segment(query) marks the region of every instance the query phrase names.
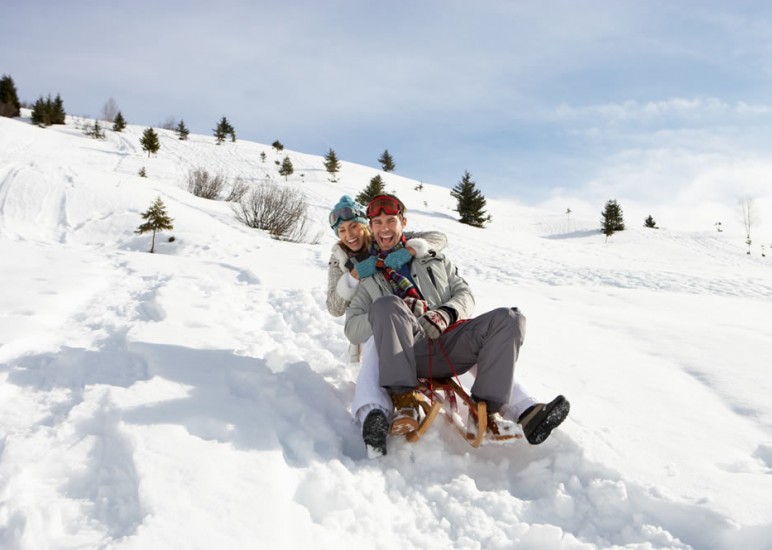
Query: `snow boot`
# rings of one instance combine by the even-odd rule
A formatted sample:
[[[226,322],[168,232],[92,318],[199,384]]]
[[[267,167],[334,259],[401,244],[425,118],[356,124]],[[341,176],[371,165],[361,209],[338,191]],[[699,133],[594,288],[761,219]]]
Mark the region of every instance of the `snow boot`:
[[[522,436],[522,431],[516,423],[504,417],[498,412],[489,412],[487,415],[487,430],[486,437],[489,442],[505,442]],[[468,416],[466,429],[467,439],[476,439],[478,425],[476,417],[471,412]]]
[[[519,417],[518,422],[521,426],[528,442],[533,445],[538,445],[548,438],[552,430],[559,426],[565,419],[569,413],[570,407],[569,401],[563,396],[559,395],[548,404],[538,403],[530,407]]]
[[[391,429],[390,431],[392,435],[405,435],[413,432],[418,429],[419,407],[416,391],[412,390],[407,392],[392,394],[392,399],[395,409],[395,414],[391,424]]]
[[[367,415],[363,423],[362,432],[363,439],[367,450],[368,458],[378,458],[387,454],[386,443],[387,436],[389,432],[389,424],[385,413],[381,410],[376,408],[370,411]]]

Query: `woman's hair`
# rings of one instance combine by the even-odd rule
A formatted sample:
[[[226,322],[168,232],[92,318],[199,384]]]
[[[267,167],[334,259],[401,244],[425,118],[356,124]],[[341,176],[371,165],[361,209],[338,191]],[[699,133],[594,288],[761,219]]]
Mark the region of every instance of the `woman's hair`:
[[[363,250],[368,250],[372,242],[372,234],[370,228],[368,224],[360,221],[353,222],[361,226],[363,230],[364,236],[364,243]],[[344,250],[352,254],[360,251],[354,251],[349,248],[343,241],[339,239],[339,243]]]

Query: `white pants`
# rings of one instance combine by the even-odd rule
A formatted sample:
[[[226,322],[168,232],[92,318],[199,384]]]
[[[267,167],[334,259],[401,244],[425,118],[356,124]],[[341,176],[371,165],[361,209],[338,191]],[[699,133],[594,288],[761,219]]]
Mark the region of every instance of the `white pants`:
[[[390,397],[386,391],[379,383],[379,365],[378,356],[373,337],[371,337],[362,345],[361,366],[357,380],[351,410],[354,417],[361,425],[369,412],[376,408],[382,409],[389,418],[393,410],[393,405]],[[501,412],[503,416],[516,422],[520,415],[531,406],[537,403],[536,399],[528,393],[521,384],[515,382],[511,389],[509,402],[502,407]],[[469,372],[474,375],[477,367],[473,367]]]

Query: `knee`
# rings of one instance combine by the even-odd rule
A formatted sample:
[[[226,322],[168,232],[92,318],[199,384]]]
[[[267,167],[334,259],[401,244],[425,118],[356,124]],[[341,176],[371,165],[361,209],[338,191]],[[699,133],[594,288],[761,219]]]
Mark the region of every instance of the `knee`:
[[[369,313],[369,319],[371,326],[379,319],[384,319],[392,315],[402,307],[404,303],[400,298],[394,295],[388,295],[376,299],[371,305]]]
[[[514,307],[509,308],[505,307],[502,307],[494,310],[495,320],[508,328],[507,329],[513,332],[518,346],[522,345],[524,341],[526,322],[526,318],[518,308]]]

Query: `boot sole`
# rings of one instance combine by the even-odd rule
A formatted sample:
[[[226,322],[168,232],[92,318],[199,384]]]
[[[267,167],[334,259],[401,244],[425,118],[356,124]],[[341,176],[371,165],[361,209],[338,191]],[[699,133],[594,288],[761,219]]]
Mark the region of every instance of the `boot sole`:
[[[393,435],[405,435],[414,432],[418,429],[418,423],[415,419],[409,418],[400,418],[393,421],[391,426],[390,433]]]
[[[570,402],[560,395],[543,407],[527,424],[534,424],[532,429],[525,431],[526,438],[530,444],[537,445],[546,440],[554,429],[558,427],[565,419],[568,415],[570,410]]]
[[[378,458],[387,454],[386,446],[387,436],[389,432],[389,426],[385,414],[373,413],[368,415],[363,424],[363,439],[367,449],[368,458]]]

